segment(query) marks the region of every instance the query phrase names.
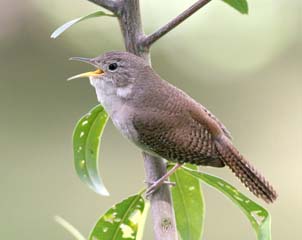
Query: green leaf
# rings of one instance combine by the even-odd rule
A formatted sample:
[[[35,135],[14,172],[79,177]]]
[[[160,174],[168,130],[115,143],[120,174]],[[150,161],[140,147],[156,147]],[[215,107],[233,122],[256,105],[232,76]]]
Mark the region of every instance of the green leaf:
[[[73,141],[74,163],[76,171],[81,180],[96,192],[107,197],[109,194],[103,183],[98,170],[98,160],[100,140],[105,126],[108,120],[108,116],[104,109],[100,104],[94,108],[87,114],[79,120],[74,130],[73,137]]]
[[[140,193],[136,195],[132,196],[115,205],[104,214],[98,221],[95,226],[90,235],[89,240],[103,240],[107,239],[114,240],[131,240],[135,239],[139,228],[144,224],[145,218],[143,218],[144,207],[145,203]]]
[[[103,16],[108,16],[112,17],[116,15],[106,13],[102,11],[97,11],[95,12],[79,18],[77,18],[67,22],[58,28],[51,34],[51,38],[56,38],[60,35],[65,31],[75,24],[88,19]]]
[[[137,232],[136,240],[143,240],[143,237],[145,226],[146,221],[150,207],[150,202],[145,202],[145,205],[143,213],[141,219],[140,225]]]
[[[248,5],[247,0],[222,0],[226,3],[243,14],[248,14]]]
[[[187,168],[183,168],[186,172],[199,179],[203,181],[209,185],[217,189],[230,199],[234,203],[240,208],[247,217],[252,225],[257,235],[258,240],[271,240],[271,218],[269,212],[261,206],[251,200],[244,195],[231,185],[225,181],[217,177],[203,173]]]
[[[81,240],[86,240],[86,238],[72,225],[67,221],[61,217],[59,216],[55,216],[54,218],[57,223],[59,224],[72,235],[76,238],[74,239]]]
[[[200,184],[199,180],[184,170],[185,169],[179,168],[170,178],[171,181],[176,183],[176,186],[172,188],[172,196],[175,213],[177,228],[182,240],[200,240],[202,235],[204,222],[204,216],[205,212],[203,195]],[[185,165],[191,169],[197,170],[197,166],[189,165]]]

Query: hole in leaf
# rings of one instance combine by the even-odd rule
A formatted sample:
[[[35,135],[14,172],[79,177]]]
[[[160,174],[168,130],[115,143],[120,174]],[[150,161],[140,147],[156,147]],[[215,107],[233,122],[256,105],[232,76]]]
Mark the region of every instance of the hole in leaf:
[[[133,223],[134,225],[138,224],[141,217],[141,211],[137,209],[135,209],[132,213],[129,218],[129,221]]]
[[[132,228],[129,226],[125,224],[121,224],[120,226],[122,233],[123,233],[122,238],[129,238],[134,239],[135,237],[133,235],[134,232]]]

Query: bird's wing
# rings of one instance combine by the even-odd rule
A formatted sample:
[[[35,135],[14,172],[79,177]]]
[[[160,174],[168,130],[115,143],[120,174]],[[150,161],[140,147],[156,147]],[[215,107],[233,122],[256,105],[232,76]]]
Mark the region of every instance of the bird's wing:
[[[193,118],[191,116],[189,112],[183,113],[174,113],[152,109],[153,110],[148,109],[135,116],[133,120],[133,125],[138,134],[138,139],[141,144],[150,151],[155,153],[168,160],[180,162],[188,162],[199,165],[208,165],[218,167],[224,166],[223,162],[219,159],[213,140],[213,135],[208,128],[198,122]]]
[[[204,126],[206,126],[213,136],[217,136],[222,133],[228,138],[231,140],[232,138],[231,134],[227,129],[211,112],[201,105],[199,104],[193,104],[195,105],[191,105],[191,107],[188,111],[190,115],[195,121]]]
[[[232,137],[230,132],[224,125],[224,124],[219,121],[216,116],[211,113],[210,111],[205,108],[206,107],[201,106],[201,108],[199,111],[200,113],[201,109],[205,112],[206,113],[207,113],[210,118],[216,122],[217,122],[217,123],[227,137],[231,140],[232,140]]]

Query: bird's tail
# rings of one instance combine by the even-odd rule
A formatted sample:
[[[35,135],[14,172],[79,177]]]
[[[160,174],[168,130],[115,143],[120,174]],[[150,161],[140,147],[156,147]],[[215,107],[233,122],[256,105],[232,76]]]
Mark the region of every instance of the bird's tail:
[[[227,137],[224,135],[217,139],[215,143],[218,151],[221,156],[223,161],[235,174],[241,181],[254,195],[263,199],[266,203],[271,203],[276,200],[277,196],[276,192],[266,179],[242,156],[240,154]]]

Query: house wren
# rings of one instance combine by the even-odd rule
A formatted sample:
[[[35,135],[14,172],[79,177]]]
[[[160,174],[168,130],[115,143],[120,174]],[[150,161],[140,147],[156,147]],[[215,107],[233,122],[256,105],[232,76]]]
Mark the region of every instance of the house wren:
[[[211,113],[204,107],[182,91],[164,80],[141,58],[127,52],[108,52],[101,56],[92,59],[76,57],[70,59],[88,63],[96,67],[97,71],[80,74],[70,78],[89,77],[91,85],[95,88],[98,100],[108,113],[117,129],[127,138],[145,152],[177,163],[172,171],[168,172],[165,176],[153,184],[149,189],[149,193],[153,192],[165,179],[183,163],[188,163],[205,166],[220,167],[227,165],[250,191],[267,202],[272,202],[276,199],[277,194],[267,181],[238,151],[232,144],[230,134],[223,124]]]

